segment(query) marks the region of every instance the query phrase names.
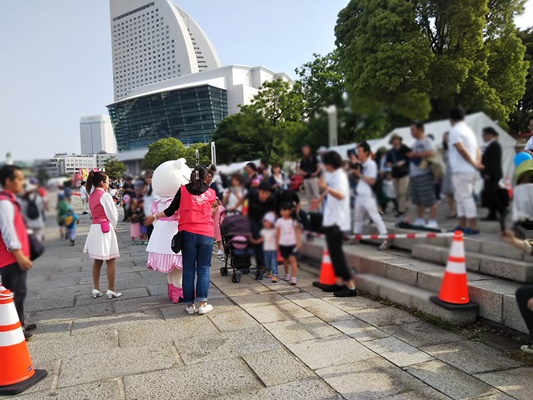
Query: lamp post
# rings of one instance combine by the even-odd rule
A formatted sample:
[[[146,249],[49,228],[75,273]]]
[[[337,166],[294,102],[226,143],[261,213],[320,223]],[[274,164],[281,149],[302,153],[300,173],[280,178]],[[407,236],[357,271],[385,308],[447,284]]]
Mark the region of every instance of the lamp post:
[[[338,128],[337,109],[336,105],[330,105],[326,110],[328,114],[329,147],[338,146]]]
[[[216,147],[215,142],[211,142],[211,161],[212,165],[216,166],[217,161],[216,160]]]

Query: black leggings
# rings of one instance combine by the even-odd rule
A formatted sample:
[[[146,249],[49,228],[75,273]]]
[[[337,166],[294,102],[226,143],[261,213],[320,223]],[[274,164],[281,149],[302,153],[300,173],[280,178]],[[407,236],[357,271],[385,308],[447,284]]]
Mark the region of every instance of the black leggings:
[[[518,288],[516,292],[516,300],[522,317],[525,322],[530,334],[531,339],[533,339],[533,311],[530,310],[527,305],[529,299],[533,298],[533,285],[527,285]]]
[[[22,271],[17,263],[0,268],[0,273],[2,285],[7,289],[9,289],[14,295],[14,302],[20,322],[24,326],[24,303],[27,292],[27,287],[26,283],[27,271]]]
[[[324,227],[323,229],[326,236],[327,247],[329,252],[333,267],[335,272],[335,276],[342,278],[346,282],[352,279],[355,274],[355,270],[349,268],[343,249],[343,245],[344,235],[340,228],[336,225],[329,227]]]

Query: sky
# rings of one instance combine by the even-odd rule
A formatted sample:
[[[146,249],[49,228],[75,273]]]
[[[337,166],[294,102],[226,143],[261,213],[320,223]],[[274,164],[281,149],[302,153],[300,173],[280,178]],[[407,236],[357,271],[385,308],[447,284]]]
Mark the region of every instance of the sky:
[[[0,66],[0,160],[10,151],[16,160],[44,159],[53,157],[56,152],[78,153],[80,149],[79,122],[81,116],[107,114],[106,105],[113,103],[112,70],[109,7],[109,0],[19,0],[4,2],[0,15],[0,37],[2,41],[2,52]],[[314,53],[325,54],[334,49],[334,29],[338,12],[348,4],[349,0],[277,0],[261,1],[239,0],[173,0],[195,19],[211,39],[224,65],[237,64],[267,67],[277,72],[285,72],[294,77],[294,69],[312,59]],[[516,21],[520,27],[533,25],[533,0],[528,0],[526,14]]]

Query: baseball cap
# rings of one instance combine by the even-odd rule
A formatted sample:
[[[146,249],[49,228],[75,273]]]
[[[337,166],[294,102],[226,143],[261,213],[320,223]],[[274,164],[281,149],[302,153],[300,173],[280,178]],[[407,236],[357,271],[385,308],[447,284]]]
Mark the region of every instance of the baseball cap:
[[[276,220],[276,217],[274,213],[272,212],[268,212],[263,218],[264,222],[265,220],[273,224],[275,224]]]

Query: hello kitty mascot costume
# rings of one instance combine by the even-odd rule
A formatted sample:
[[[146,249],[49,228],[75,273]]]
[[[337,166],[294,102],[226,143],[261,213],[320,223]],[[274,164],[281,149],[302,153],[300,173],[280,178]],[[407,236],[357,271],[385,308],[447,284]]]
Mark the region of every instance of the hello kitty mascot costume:
[[[168,292],[169,298],[174,304],[183,301],[182,277],[182,257],[181,253],[175,254],[171,249],[171,242],[173,237],[178,231],[179,211],[172,216],[167,218],[161,218],[154,222],[154,229],[149,241],[146,252],[149,252],[147,268],[167,274],[168,282]],[[191,174],[191,170],[186,164],[186,160],[182,158],[178,160],[168,161],[162,164],[154,171],[152,182],[153,191],[157,197],[152,206],[152,213],[155,214],[164,211],[171,203],[174,197],[182,185],[186,185],[189,181]]]

